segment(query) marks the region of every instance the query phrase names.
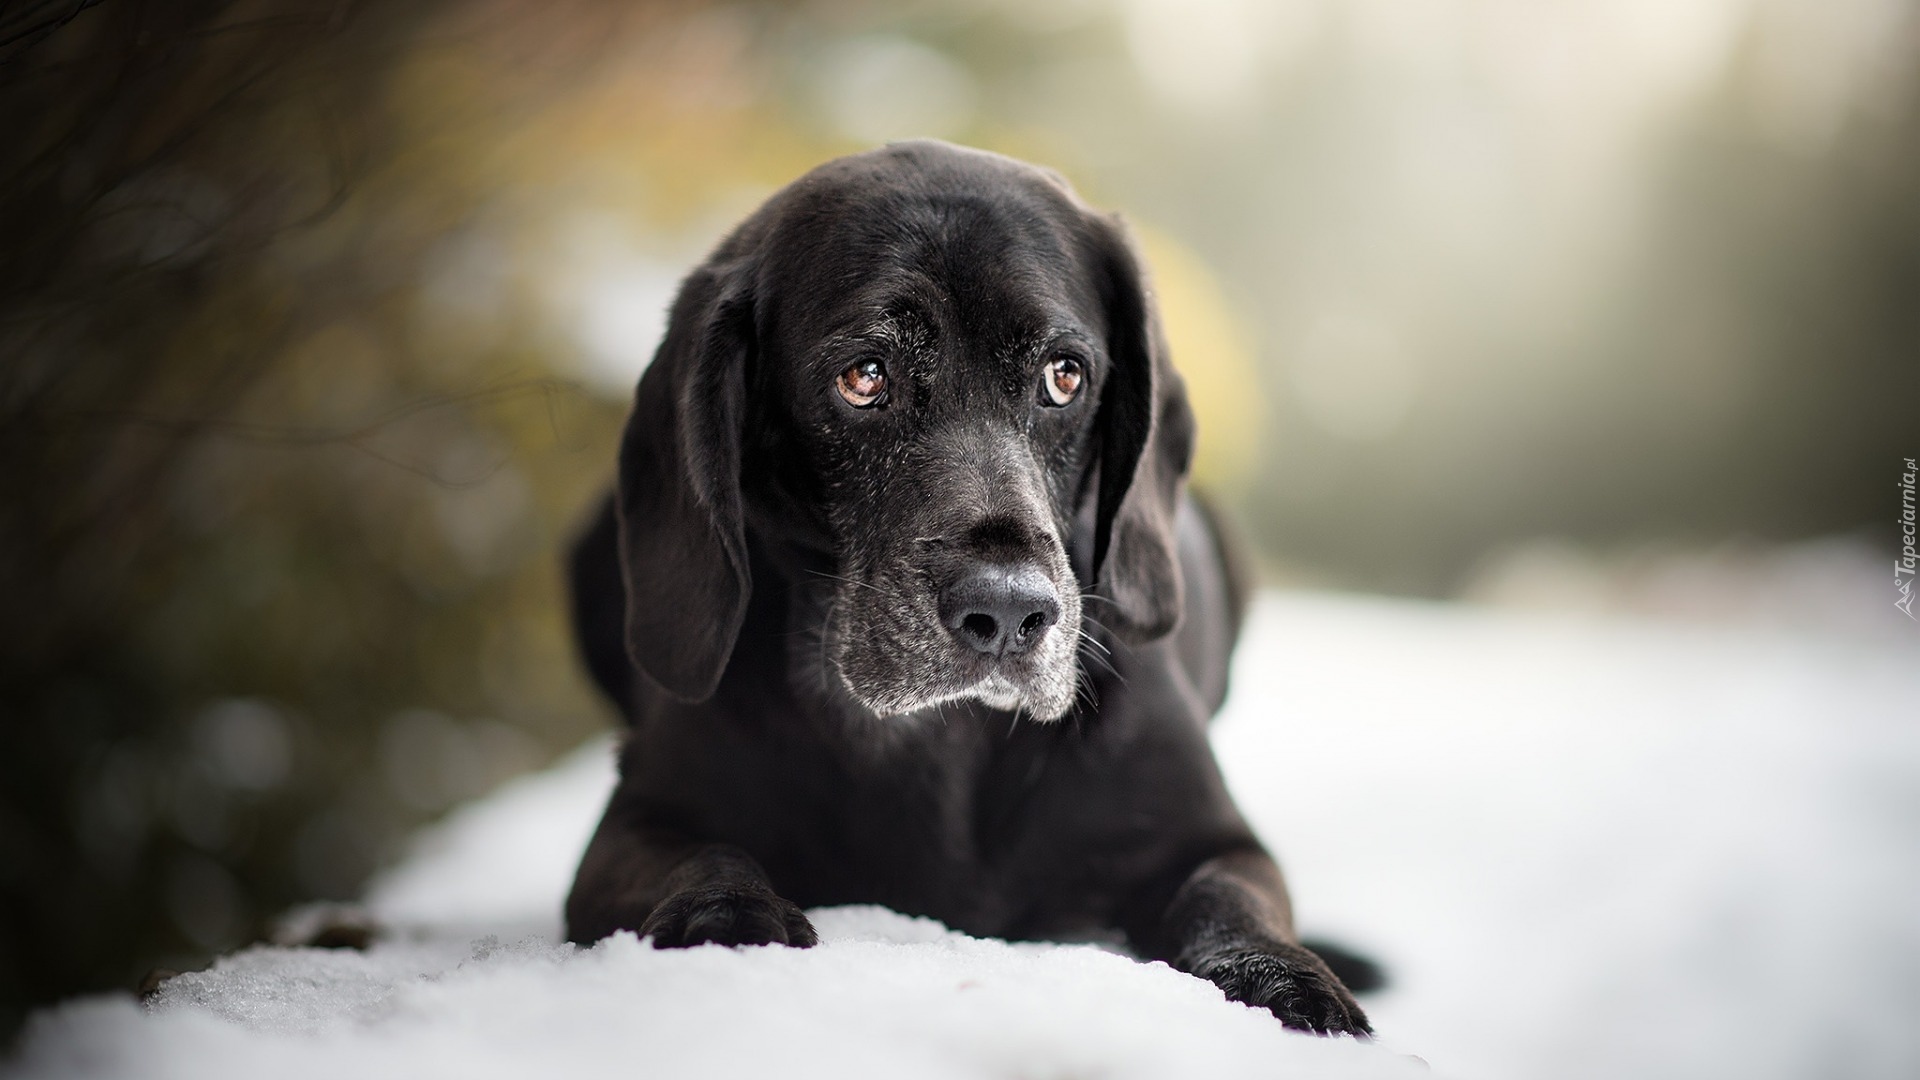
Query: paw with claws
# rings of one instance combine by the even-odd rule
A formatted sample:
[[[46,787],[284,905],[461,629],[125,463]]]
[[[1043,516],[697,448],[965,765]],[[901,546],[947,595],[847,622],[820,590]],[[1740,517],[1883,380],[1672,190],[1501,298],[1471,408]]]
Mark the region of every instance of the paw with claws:
[[[709,942],[728,946],[778,943],[806,949],[818,943],[817,934],[799,907],[768,889],[730,885],[713,885],[689,889],[673,894],[657,905],[640,926],[639,934],[652,939],[655,948],[682,948]]]
[[[1287,1027],[1322,1034],[1345,1034],[1366,1038],[1372,1029],[1355,999],[1317,956],[1300,946],[1276,942],[1265,943],[1221,948],[1183,959],[1182,968],[1219,986],[1229,999],[1269,1010]]]

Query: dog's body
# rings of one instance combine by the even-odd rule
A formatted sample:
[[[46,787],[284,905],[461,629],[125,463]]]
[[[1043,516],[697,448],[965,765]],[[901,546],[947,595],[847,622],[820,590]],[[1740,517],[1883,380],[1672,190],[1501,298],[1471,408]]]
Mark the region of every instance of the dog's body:
[[[1007,159],[932,143],[908,143],[827,164],[773,197],[684,284],[658,357],[642,380],[621,453],[619,489],[574,550],[575,620],[590,670],[630,721],[619,783],[566,905],[570,938],[585,942],[628,928],[666,945],[814,942],[802,906],[874,902],[981,935],[1040,939],[1119,930],[1142,956],[1165,959],[1304,1029],[1365,1034],[1364,1015],[1322,961],[1295,940],[1283,880],[1228,798],[1204,730],[1221,701],[1246,587],[1209,516],[1183,492],[1192,423],[1131,252],[1113,221],[1087,211],[1057,178]]]

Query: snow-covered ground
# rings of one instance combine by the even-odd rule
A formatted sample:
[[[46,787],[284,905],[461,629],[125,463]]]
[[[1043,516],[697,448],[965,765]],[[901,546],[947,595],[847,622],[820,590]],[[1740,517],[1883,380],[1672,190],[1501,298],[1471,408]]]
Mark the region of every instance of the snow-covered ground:
[[[1005,945],[869,907],[813,912],[822,948],[655,951],[624,935],[584,951],[557,944],[559,902],[612,777],[602,744],[454,814],[370,890],[367,905],[393,932],[367,953],[258,947],[169,982],[147,1008],[121,997],[77,1001],[36,1016],[6,1073],[18,1076],[268,1077],[791,1076],[954,1077],[1423,1076],[1486,1078],[1914,1077],[1920,1068],[1920,628],[1799,634],[1310,595],[1270,596],[1258,607],[1215,742],[1239,800],[1289,871],[1303,928],[1376,955],[1395,983],[1366,1003],[1382,1038],[1373,1045],[1295,1035],[1196,980],[1087,946]]]

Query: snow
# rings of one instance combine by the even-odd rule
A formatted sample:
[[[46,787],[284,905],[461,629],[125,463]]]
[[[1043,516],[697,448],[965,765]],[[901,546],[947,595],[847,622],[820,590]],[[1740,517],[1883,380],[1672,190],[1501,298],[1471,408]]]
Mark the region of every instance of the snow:
[[[1920,629],[1903,623],[1854,637],[1498,612],[1455,606],[1305,597],[1268,602],[1214,742],[1237,798],[1290,873],[1302,926],[1366,949],[1390,966],[1395,987],[1365,1003],[1378,1031],[1448,1074],[1489,1078],[1920,1077]]]
[[[1197,980],[1089,945],[1006,944],[871,907],[811,911],[822,947],[656,951],[625,934],[586,950],[558,944],[558,905],[612,780],[610,748],[599,742],[448,817],[368,891],[365,907],[390,932],[366,953],[259,946],[168,982],[146,1008],[123,996],[78,1000],[37,1014],[3,1075],[25,1077],[523,1077],[527,1076],[1140,1077],[1220,1076],[1407,1077],[1909,1077],[1920,1068],[1920,634],[1810,634],[1295,594],[1262,598],[1214,739],[1235,794],[1289,871],[1303,928],[1375,955],[1394,985],[1365,1002],[1382,1036],[1374,1045],[1296,1035]]]
[[[468,929],[475,935],[540,936],[557,942],[563,935],[561,905],[616,779],[612,741],[595,740],[546,771],[509,782],[491,796],[461,808],[417,839],[409,859],[375,879],[368,890],[367,909],[386,925],[422,932]]]

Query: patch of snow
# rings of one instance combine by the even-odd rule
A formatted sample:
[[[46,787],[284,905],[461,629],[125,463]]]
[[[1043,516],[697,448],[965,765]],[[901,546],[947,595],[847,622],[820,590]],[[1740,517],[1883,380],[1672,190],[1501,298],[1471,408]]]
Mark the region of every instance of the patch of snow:
[[[1920,633],[1860,637],[1297,594],[1261,602],[1213,743],[1238,801],[1287,870],[1303,929],[1362,949],[1388,966],[1391,988],[1363,1002],[1382,1038],[1418,1053],[1443,1072],[1486,1079],[1920,1077]]]
[[[170,979],[146,1010],[124,998],[75,1002],[36,1017],[16,1073],[31,1076],[205,1078],[525,1077],[1037,1077],[1309,1076],[1362,1079],[1428,1076],[1419,1064],[1371,1045],[1287,1033],[1265,1013],[1230,1003],[1205,982],[1089,946],[1013,944],[977,939],[875,907],[816,911],[824,944],[808,951],[785,948],[656,950],[625,932],[585,950],[532,938],[504,945],[489,937],[456,951],[448,943],[380,945],[366,953],[258,947],[223,959],[211,970]]]
[[[367,892],[367,908],[384,925],[415,930],[470,930],[476,935],[542,935],[557,942],[563,935],[560,906],[616,780],[613,740],[600,738],[589,742],[546,771],[514,779],[486,798],[458,809],[415,839],[409,858],[375,878]]]
[[[1920,1068],[1920,686],[1917,643],[1303,594],[1265,596],[1256,608],[1215,742],[1236,797],[1288,869],[1303,926],[1382,960],[1393,986],[1365,1002],[1382,1036],[1374,1045],[1296,1035],[1198,980],[1088,945],[1006,944],[872,907],[813,910],[822,947],[656,951],[625,934],[583,950],[559,943],[559,904],[614,778],[605,741],[452,814],[368,890],[366,909],[392,932],[365,952],[258,946],[167,982],[146,1008],[123,996],[78,1000],[35,1015],[4,1077],[242,1078],[617,1076],[1048,1077],[1302,1076],[1371,1078],[1428,1075],[1416,1053],[1443,1075],[1507,1078],[1909,1077]]]

